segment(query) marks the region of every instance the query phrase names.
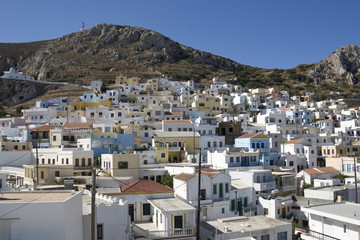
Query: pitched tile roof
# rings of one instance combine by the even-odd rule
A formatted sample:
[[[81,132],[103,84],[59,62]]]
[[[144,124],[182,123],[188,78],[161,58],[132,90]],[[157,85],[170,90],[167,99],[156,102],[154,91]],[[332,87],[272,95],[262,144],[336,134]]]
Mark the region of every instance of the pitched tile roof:
[[[186,182],[195,177],[197,175],[195,174],[182,173],[174,177],[176,179],[181,180]]]
[[[297,139],[295,140],[291,140],[284,143],[285,144],[294,144],[299,143],[305,139]]]
[[[305,172],[310,175],[316,175],[325,174],[336,173],[340,173],[340,171],[335,169],[336,168],[330,167],[320,167],[318,168],[308,169],[302,170]]]
[[[197,176],[197,174],[182,173],[174,177],[176,179],[181,180],[186,182]],[[209,177],[212,178],[218,175],[220,173],[218,172],[202,171],[202,173],[200,174],[205,175]]]
[[[249,138],[257,135],[259,133],[250,133],[252,134],[247,134],[237,137],[238,138]]]
[[[41,132],[50,131],[50,130],[55,128],[55,125],[42,125],[44,126],[40,126],[32,129],[32,131]]]
[[[360,145],[360,140],[356,141],[355,142],[354,140],[353,145]]]
[[[155,193],[168,192],[173,192],[173,190],[171,188],[148,179],[140,179],[136,181],[127,185],[121,186],[121,192],[124,193],[138,193],[143,192],[148,193],[152,192],[151,193],[157,192]]]

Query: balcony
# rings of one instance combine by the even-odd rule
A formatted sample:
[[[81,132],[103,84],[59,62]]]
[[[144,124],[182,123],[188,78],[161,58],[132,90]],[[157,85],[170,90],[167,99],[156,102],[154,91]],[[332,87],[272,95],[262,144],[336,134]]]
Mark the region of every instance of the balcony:
[[[74,166],[73,169],[76,170],[91,170],[91,167],[93,166]]]
[[[184,228],[176,229],[162,230],[158,230],[157,226],[152,222],[145,222],[141,223],[136,223],[132,225],[132,228],[136,238],[156,239],[175,238],[180,239],[183,237],[185,238],[194,237],[196,233],[196,229],[194,228]]]
[[[272,190],[276,188],[276,184],[275,181],[272,181],[270,182],[254,183],[254,187],[255,191],[261,191]]]
[[[295,233],[296,235],[301,234],[301,239],[312,240],[320,240],[318,239],[325,240],[341,240],[339,239],[325,234],[310,230],[298,228],[295,228]]]

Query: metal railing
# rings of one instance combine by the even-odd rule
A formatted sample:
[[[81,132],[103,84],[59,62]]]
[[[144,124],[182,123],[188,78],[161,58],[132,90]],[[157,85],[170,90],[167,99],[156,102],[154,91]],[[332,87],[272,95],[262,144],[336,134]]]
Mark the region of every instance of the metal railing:
[[[196,232],[195,228],[184,228],[178,229],[164,230],[150,231],[143,229],[135,224],[133,226],[133,230],[135,233],[135,235],[139,235],[150,239],[160,239],[174,237],[190,236],[194,236]]]
[[[301,229],[295,229],[303,235],[307,235],[310,236],[315,239],[324,240],[341,240],[338,238],[336,238],[322,233],[311,230]]]

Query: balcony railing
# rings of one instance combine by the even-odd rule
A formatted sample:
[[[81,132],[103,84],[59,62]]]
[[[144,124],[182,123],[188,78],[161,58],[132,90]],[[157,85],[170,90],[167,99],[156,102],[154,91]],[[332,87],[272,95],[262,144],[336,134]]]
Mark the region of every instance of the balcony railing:
[[[274,189],[276,188],[276,184],[275,181],[270,181],[272,182],[255,183],[254,184],[254,189],[257,191],[262,191]]]
[[[161,239],[175,237],[184,237],[195,236],[196,230],[195,228],[183,228],[179,229],[163,230],[158,230],[152,231],[146,230],[134,224],[133,226],[133,230],[135,234],[135,235],[145,237],[143,238],[152,239]]]
[[[328,240],[341,240],[338,238],[336,238],[325,234],[310,230],[295,228],[295,233],[302,233],[300,234],[308,237],[304,238],[305,239],[311,239]]]

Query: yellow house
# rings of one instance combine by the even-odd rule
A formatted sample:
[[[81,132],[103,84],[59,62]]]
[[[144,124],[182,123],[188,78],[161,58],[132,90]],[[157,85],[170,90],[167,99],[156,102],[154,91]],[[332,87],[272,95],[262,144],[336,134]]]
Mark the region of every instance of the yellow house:
[[[198,94],[200,95],[195,96],[194,101],[191,105],[192,107],[197,109],[197,111],[202,111],[208,114],[212,113],[212,114],[216,115],[221,113],[221,106],[220,99],[217,97],[207,96],[209,95]]]
[[[95,102],[83,102],[79,100],[75,101],[71,101],[69,104],[74,107],[74,111],[79,110],[85,111],[86,108],[97,108],[101,106],[104,106],[110,108],[112,104],[112,102],[108,100],[101,101]],[[83,117],[84,115],[86,113],[83,113]]]
[[[158,163],[167,163],[180,162],[184,160],[184,155],[186,150],[189,154],[193,154],[197,152],[199,148],[200,136],[198,132],[191,132],[176,132],[178,131],[171,132],[155,131],[153,138],[153,146],[156,150],[156,158]]]
[[[138,77],[128,77],[124,75],[120,74],[122,75],[117,76],[115,80],[116,84],[116,85],[120,85],[126,83],[133,84],[131,85],[138,84],[140,83],[140,78]]]
[[[330,157],[349,156],[360,156],[360,154],[359,150],[360,146],[356,145],[348,145],[344,146],[338,145],[332,145],[328,146],[321,146],[321,152],[322,156]]]
[[[112,154],[102,154],[101,157],[101,168],[108,174],[106,175],[110,175],[114,177],[133,177],[134,181],[138,180],[140,176],[140,155],[138,154],[131,153],[119,154],[116,153]]]

